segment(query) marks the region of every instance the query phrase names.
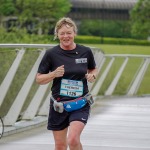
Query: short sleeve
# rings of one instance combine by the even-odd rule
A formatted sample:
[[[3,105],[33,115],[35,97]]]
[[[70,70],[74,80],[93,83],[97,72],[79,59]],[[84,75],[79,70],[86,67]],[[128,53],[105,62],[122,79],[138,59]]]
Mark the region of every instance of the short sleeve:
[[[38,70],[37,72],[43,74],[49,73],[51,70],[51,60],[49,51],[47,50],[42,59],[39,65]]]
[[[95,69],[96,67],[96,65],[93,53],[91,49],[89,51],[89,58],[88,65],[88,69]]]

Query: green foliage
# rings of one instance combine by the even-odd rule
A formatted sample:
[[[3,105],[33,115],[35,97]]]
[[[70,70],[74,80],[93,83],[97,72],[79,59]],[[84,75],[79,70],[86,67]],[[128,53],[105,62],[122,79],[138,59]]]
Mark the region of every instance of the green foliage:
[[[112,37],[131,37],[130,30],[129,22],[127,21],[110,20],[85,20],[81,21],[81,23],[79,27],[79,34],[82,35],[90,35],[95,36]]]
[[[105,37],[91,36],[77,36],[75,40],[77,43],[85,43],[89,44],[87,43],[94,44],[102,44],[100,43],[105,44],[112,44],[127,45],[150,45],[150,41],[144,40],[129,39],[123,38],[109,38]]]
[[[0,28],[0,43],[23,43],[34,44],[39,43],[44,44],[55,43],[57,43],[53,41],[53,36],[51,35],[41,35],[31,34],[27,34],[27,32],[26,28],[21,29],[13,28],[12,27],[12,32],[6,32],[4,28]]]
[[[70,2],[65,0],[44,0],[24,0],[18,0],[16,1],[17,13],[18,18],[19,16],[19,21],[21,24],[21,26],[26,26],[24,25],[28,24],[32,25],[29,27],[32,28],[37,31],[37,29],[41,29],[38,31],[42,32],[39,34],[46,33],[53,28],[55,23],[58,18],[62,17],[67,13],[70,11]],[[32,30],[31,32],[33,32]]]
[[[14,0],[0,0],[0,14],[1,16],[5,16],[12,15],[15,11],[15,7],[13,1]]]
[[[0,28],[0,43],[35,43],[47,44],[52,43],[58,43],[57,39],[55,42],[53,39],[54,36],[52,35],[43,34],[41,35],[31,34],[27,34],[27,32],[26,28],[21,29],[13,28],[12,27],[12,32],[6,32],[4,28]],[[111,38],[105,37],[91,36],[83,36],[79,35],[75,38],[75,42],[77,43],[92,44],[110,44],[127,45],[150,45],[150,41],[144,40],[129,39],[123,38]]]
[[[11,20],[12,14],[15,18],[16,17],[15,25],[10,25],[7,27],[11,32],[13,27],[16,27],[20,29],[25,28],[23,27],[27,28],[28,32],[33,33],[46,34],[51,31],[54,27],[56,22],[59,18],[64,17],[70,10],[71,4],[69,0],[24,0],[0,0],[2,1],[0,7],[0,16],[1,26],[3,25],[2,23],[3,21],[8,15]]]
[[[146,37],[150,36],[150,0],[139,0],[138,3],[137,2],[135,6],[131,11],[131,17],[132,25],[132,29],[131,31],[134,36],[141,38],[148,38]]]

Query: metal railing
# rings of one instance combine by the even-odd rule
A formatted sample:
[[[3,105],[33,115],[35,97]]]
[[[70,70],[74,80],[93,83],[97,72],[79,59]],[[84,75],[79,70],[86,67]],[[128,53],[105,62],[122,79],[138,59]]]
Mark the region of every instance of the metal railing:
[[[17,49],[16,56],[8,70],[4,78],[1,82],[0,89],[0,108],[1,110],[8,106],[8,105],[4,103],[7,103],[11,101],[10,106],[7,110],[3,116],[5,126],[14,126],[19,119],[19,121],[26,120],[33,120],[37,116],[48,116],[49,105],[50,91],[49,93],[50,84],[42,85],[38,85],[34,90],[33,83],[35,86],[35,77],[37,70],[39,64],[44,54],[46,49],[52,48],[55,45],[47,44],[0,44],[0,49],[6,49],[5,51],[9,56],[9,48],[13,49],[13,51]],[[117,71],[115,76],[111,80],[104,92],[104,96],[113,95],[116,87],[128,63],[130,58],[141,58],[142,60],[128,87],[128,89],[124,95],[132,96],[136,94],[139,88],[150,63],[150,55],[129,55],[131,54],[125,55],[116,54],[110,55],[106,55],[100,50],[96,48],[92,48],[97,65],[99,73],[95,83],[89,85],[91,93],[95,96],[99,95],[101,89],[107,79],[107,77],[110,73],[110,69],[112,69],[113,64],[117,58],[122,58],[124,59],[122,63]],[[9,94],[10,87],[14,84],[17,71],[21,64],[28,49],[33,49],[37,56],[30,70],[28,66],[24,66],[20,68],[29,69],[29,72],[24,80],[21,84],[20,88],[12,100],[11,92],[9,97],[7,97],[8,92]],[[107,65],[105,65],[106,61],[109,57],[110,60]],[[27,100],[29,102],[24,109],[24,106]],[[29,96],[30,91],[33,91],[32,96]],[[27,58],[29,59],[25,61],[29,61],[33,59]],[[2,72],[3,67],[0,71]],[[101,71],[102,69],[103,67],[103,71]],[[1,56],[1,51],[0,54]]]

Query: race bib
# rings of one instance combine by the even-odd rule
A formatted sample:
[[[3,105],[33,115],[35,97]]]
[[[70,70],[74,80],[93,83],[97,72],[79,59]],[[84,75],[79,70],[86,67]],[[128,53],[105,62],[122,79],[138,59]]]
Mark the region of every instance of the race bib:
[[[82,81],[74,80],[62,79],[61,82],[60,95],[65,96],[74,97],[78,97],[83,95],[83,82]]]

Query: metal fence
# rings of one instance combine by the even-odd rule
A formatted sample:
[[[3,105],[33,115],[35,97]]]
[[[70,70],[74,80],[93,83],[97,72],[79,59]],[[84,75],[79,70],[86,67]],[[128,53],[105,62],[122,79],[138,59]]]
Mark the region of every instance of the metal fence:
[[[1,74],[0,84],[0,116],[4,118],[4,126],[12,126],[18,121],[27,120],[31,120],[38,116],[48,116],[49,105],[50,91],[51,84],[41,85],[37,85],[35,81],[35,77],[37,70],[39,64],[44,54],[46,49],[52,48],[55,45],[45,44],[0,44],[1,52],[0,50],[1,63],[0,76]],[[99,73],[95,83],[89,83],[89,87],[91,92],[94,96],[100,95],[107,96],[114,95],[117,88],[124,88],[120,91],[123,91],[123,95],[132,96],[136,95],[146,75],[147,79],[150,75],[150,70],[149,66],[150,60],[150,55],[121,55],[117,54],[109,55],[105,55],[101,50],[96,48],[92,48],[97,65]],[[132,74],[126,70],[127,65],[131,66],[131,64],[136,66],[131,70]],[[124,85],[123,76],[127,77],[130,76],[130,80]],[[119,65],[116,69],[115,62],[118,58],[122,61],[118,61]],[[134,65],[132,59],[132,58],[138,59]],[[141,93],[144,94],[149,94],[149,88],[148,91],[147,93]],[[9,57],[12,53],[12,58]],[[110,72],[116,72],[113,74]],[[150,83],[147,83],[149,87]],[[130,59],[132,61],[129,63]]]

